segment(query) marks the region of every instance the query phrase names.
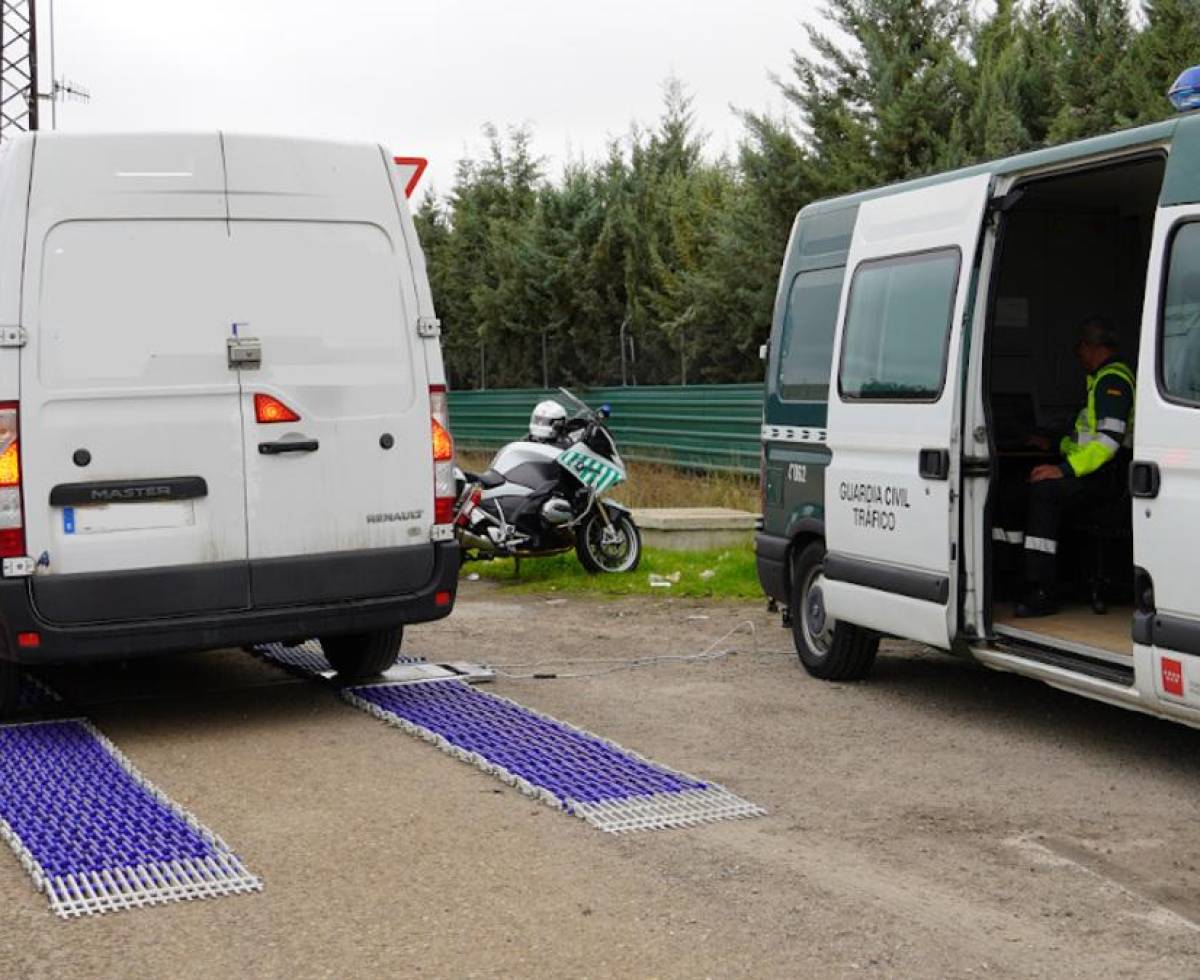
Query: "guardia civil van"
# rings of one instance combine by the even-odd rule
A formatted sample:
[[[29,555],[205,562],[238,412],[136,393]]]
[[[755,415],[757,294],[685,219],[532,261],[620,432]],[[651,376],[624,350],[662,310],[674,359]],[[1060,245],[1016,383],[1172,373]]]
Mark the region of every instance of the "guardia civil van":
[[[31,135],[11,139],[0,151],[0,705],[12,708],[20,666],[318,637],[335,668],[352,678],[376,672],[395,660],[404,624],[443,617],[452,610],[459,560],[452,527],[453,467],[439,338],[421,250],[406,199],[417,163],[392,159],[380,146],[214,133],[186,135]]]
[[[790,619],[799,656],[811,674],[827,679],[866,677],[881,635],[909,638],[1114,704],[1200,725],[1200,151],[1200,113],[1190,112],[1156,124],[810,205],[798,213],[781,273],[767,362],[763,441],[763,528],[755,543],[760,581]],[[998,500],[1038,462],[1029,432],[1067,432],[1087,393],[1072,348],[1080,319],[1100,312],[1117,325],[1123,360],[1136,367],[1137,389],[1128,489],[1107,515],[1071,514],[1059,563],[1070,594],[1056,616],[1015,619],[1000,556],[1006,531],[997,524]]]

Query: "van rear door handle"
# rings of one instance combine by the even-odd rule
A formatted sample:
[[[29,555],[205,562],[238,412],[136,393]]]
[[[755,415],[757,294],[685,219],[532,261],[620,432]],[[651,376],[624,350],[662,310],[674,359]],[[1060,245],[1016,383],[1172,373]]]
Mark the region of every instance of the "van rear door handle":
[[[919,453],[919,472],[920,476],[927,479],[945,481],[949,478],[950,464],[949,450],[943,449],[921,449]]]
[[[319,442],[315,439],[308,440],[284,440],[273,442],[261,442],[258,447],[260,454],[267,455],[274,455],[287,453],[308,452],[316,452],[319,448]]]
[[[1130,465],[1129,474],[1129,489],[1132,497],[1152,499],[1158,496],[1161,484],[1161,472],[1157,462],[1135,461]]]

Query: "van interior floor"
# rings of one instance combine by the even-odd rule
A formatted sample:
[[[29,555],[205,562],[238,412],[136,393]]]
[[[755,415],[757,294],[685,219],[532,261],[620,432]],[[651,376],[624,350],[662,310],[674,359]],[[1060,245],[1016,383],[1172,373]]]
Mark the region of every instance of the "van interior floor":
[[[1087,605],[1071,605],[1051,616],[1028,619],[1016,618],[1011,603],[997,603],[993,609],[993,622],[996,627],[1045,638],[1050,645],[1056,640],[1083,645],[1123,656],[1132,656],[1131,622],[1134,611],[1132,606],[1111,605],[1107,614],[1098,615]]]

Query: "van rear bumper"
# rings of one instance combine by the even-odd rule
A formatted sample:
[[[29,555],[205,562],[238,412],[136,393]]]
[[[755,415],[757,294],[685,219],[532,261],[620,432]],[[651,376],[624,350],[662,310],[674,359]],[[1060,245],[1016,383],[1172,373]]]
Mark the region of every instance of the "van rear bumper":
[[[458,580],[460,557],[457,542],[429,543],[433,572],[425,585],[411,592],[367,598],[327,601],[114,623],[94,622],[69,626],[50,623],[37,614],[27,579],[0,580],[0,659],[31,665],[125,658],[163,653],[189,651],[384,629],[445,618],[452,611]],[[328,572],[325,556],[311,556],[311,574],[318,578]],[[38,633],[38,647],[21,647],[16,640],[20,633]],[[128,572],[128,589],[144,589],[144,576]],[[119,590],[123,573],[114,573],[108,588]],[[449,602],[439,606],[436,596],[449,591]],[[207,566],[197,566],[197,576],[205,575]]]
[[[788,602],[788,581],[787,568],[788,554],[791,543],[788,538],[759,532],[755,538],[755,549],[758,578],[766,595],[780,602]]]

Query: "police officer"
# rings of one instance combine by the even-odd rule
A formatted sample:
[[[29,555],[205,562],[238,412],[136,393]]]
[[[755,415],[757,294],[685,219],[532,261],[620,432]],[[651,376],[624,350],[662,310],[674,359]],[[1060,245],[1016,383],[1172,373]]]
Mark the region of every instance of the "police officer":
[[[1119,338],[1110,321],[1095,316],[1080,324],[1076,353],[1087,376],[1087,402],[1077,415],[1073,433],[1062,438],[1058,446],[1063,462],[1036,466],[1029,475],[1028,513],[1023,543],[1026,580],[1031,588],[1017,605],[1016,614],[1021,617],[1048,616],[1056,611],[1056,571],[1061,519],[1065,506],[1090,505],[1119,495],[1125,467],[1119,465],[1129,454],[1122,449],[1132,445],[1135,385],[1135,373],[1119,356]],[[1030,440],[1049,451],[1051,443],[1043,436]]]

